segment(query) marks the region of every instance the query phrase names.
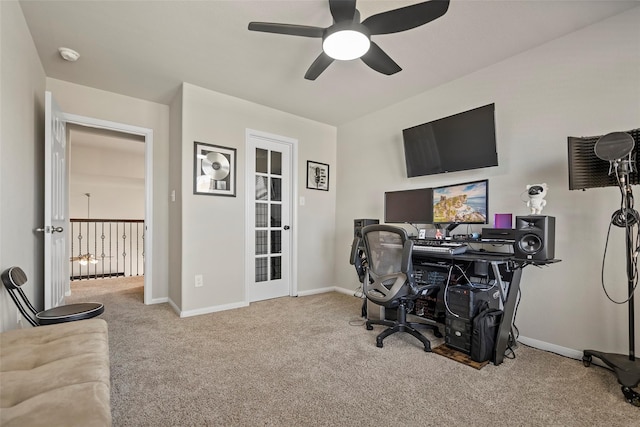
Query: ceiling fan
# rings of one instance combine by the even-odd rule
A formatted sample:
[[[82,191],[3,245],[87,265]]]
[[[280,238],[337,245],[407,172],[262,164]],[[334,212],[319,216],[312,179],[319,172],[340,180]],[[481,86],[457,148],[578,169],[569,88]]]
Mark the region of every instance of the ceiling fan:
[[[335,60],[350,60],[360,58],[372,69],[386,75],[391,75],[401,71],[401,67],[392,60],[375,42],[371,41],[371,36],[405,31],[423,25],[444,15],[448,9],[450,0],[431,0],[373,15],[360,22],[360,14],[356,7],[356,0],[329,0],[329,8],[335,24],[326,28],[302,25],[260,22],[249,22],[248,30],[255,31],[316,38],[323,38],[323,51],[310,66],[305,75],[305,79],[314,80]]]
[[[99,261],[93,254],[89,253],[78,256],[72,257],[71,256],[70,261],[78,261],[80,265],[86,265],[90,263],[93,264],[97,264]]]

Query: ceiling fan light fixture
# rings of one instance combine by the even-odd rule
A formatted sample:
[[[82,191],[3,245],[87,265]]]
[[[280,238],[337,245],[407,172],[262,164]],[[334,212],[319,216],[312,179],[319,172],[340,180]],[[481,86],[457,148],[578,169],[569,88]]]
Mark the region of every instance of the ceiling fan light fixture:
[[[328,29],[325,34],[323,40],[323,51],[330,57],[337,60],[351,60],[359,58],[368,52],[370,45],[370,37],[367,28],[362,25],[352,22],[341,24],[336,24]]]

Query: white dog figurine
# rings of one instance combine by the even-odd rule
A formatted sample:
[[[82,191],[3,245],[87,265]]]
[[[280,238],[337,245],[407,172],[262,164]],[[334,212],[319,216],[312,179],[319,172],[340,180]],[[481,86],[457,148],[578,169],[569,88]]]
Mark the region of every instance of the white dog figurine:
[[[527,203],[527,207],[529,207],[532,215],[537,215],[541,214],[543,208],[546,204],[546,200],[543,200],[547,193],[548,187],[546,183],[540,184],[527,185],[526,187],[529,199]]]

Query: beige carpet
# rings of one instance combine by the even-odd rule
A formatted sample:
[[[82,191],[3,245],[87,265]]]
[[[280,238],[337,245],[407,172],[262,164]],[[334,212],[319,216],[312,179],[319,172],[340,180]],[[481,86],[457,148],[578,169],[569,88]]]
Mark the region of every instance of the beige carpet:
[[[111,401],[114,426],[443,426],[487,426],[496,424],[522,426],[640,426],[640,410],[625,402],[614,374],[599,366],[584,367],[581,362],[520,345],[516,350],[516,358],[497,366],[490,364],[479,371],[437,354],[424,352],[416,340],[406,334],[396,334],[386,339],[383,349],[375,347],[375,336],[383,327],[367,331],[359,317],[361,302],[358,298],[336,293],[263,301],[240,309],[180,319],[167,304],[144,306],[141,280],[105,279],[73,283],[73,295],[68,301],[93,300],[103,301],[106,307],[103,317],[109,324],[112,385]]]

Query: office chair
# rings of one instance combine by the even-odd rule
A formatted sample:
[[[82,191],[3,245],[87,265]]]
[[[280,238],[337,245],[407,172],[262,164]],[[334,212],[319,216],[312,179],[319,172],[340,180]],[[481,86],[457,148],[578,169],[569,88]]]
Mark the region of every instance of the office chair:
[[[2,281],[10,296],[25,319],[33,326],[47,325],[80,320],[96,317],[104,312],[104,305],[100,303],[89,302],[64,305],[38,312],[28,299],[21,288],[27,281],[27,277],[23,270],[19,267],[12,267],[2,272],[1,277]]]
[[[388,326],[388,328],[378,335],[376,339],[377,347],[383,347],[383,339],[396,332],[407,332],[423,342],[425,352],[431,351],[430,341],[415,328],[419,326],[428,328],[433,330],[436,337],[443,337],[436,325],[410,322],[406,318],[407,314],[413,307],[416,298],[426,296],[438,289],[440,285],[415,285],[412,264],[412,255],[413,243],[408,237],[406,232],[403,228],[382,224],[368,225],[362,229],[367,264],[363,284],[363,289],[366,297],[374,303],[389,309],[395,308],[397,311],[396,320],[366,320],[366,330],[372,330],[374,324]]]

